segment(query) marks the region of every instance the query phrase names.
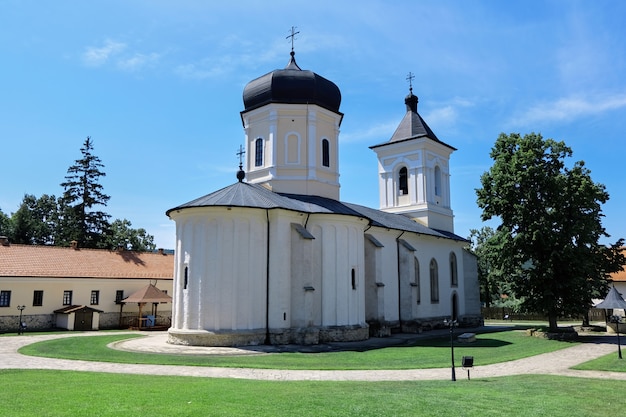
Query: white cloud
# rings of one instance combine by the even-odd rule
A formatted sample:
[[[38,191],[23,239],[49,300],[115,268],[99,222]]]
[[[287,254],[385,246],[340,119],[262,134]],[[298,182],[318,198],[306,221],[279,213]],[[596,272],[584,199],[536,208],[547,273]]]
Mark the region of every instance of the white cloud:
[[[574,119],[582,115],[588,116],[593,115],[598,115],[607,112],[626,107],[626,93],[617,94],[601,95],[593,97],[583,97],[573,96],[559,99],[549,102],[538,103],[520,115],[511,119],[511,124],[519,126],[524,126],[534,124],[540,122],[566,122]]]
[[[126,44],[120,42],[116,42],[111,40],[106,40],[103,47],[88,47],[83,54],[83,60],[87,65],[92,66],[100,66],[104,64],[113,56],[120,53],[126,48]]]
[[[159,54],[155,53],[145,54],[137,53],[131,57],[121,59],[117,61],[117,67],[124,70],[131,71],[135,71],[140,69],[145,66],[155,62],[160,58]]]

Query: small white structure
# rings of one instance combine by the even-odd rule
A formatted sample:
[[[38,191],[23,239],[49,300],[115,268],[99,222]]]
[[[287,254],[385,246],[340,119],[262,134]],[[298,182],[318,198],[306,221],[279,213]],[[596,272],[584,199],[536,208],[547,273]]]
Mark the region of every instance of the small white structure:
[[[246,158],[238,174],[239,182],[166,211],[176,223],[176,253],[173,293],[173,319],[168,342],[178,344],[221,346],[294,343],[311,344],[333,341],[352,341],[390,334],[392,330],[416,332],[443,325],[443,320],[452,316],[465,326],[481,322],[476,258],[464,249],[468,241],[454,234],[449,181],[449,157],[454,148],[438,140],[417,112],[417,98],[411,93],[406,101],[407,113],[390,141],[374,146],[379,160],[381,210],[339,201],[339,128],[344,114],[338,111],[342,96],[334,83],[312,72],[299,69],[292,52],[287,68],[271,72],[248,83],[243,95],[245,109],[241,114],[246,140]]]

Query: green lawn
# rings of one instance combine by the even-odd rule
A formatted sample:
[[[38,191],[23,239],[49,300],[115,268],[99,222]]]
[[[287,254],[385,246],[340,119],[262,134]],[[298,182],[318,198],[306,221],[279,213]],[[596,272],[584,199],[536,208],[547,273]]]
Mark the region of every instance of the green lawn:
[[[19,352],[27,355],[109,362],[230,367],[241,367],[275,369],[364,370],[362,369],[413,369],[450,367],[450,346],[449,338],[423,340],[413,346],[391,347],[360,352],[347,351],[324,353],[280,353],[240,356],[191,356],[137,353],[112,350],[106,346],[112,342],[138,335],[114,335],[73,337],[35,343],[21,348]],[[475,366],[508,361],[553,351],[572,346],[572,343],[554,341],[526,336],[523,331],[504,331],[477,335],[477,342],[466,345],[456,345],[455,350],[456,365],[460,366],[462,356],[473,356]]]
[[[181,377],[126,375],[81,372],[30,370],[0,370],[0,415],[15,417],[87,416],[91,417],[148,416],[256,416],[314,416],[318,417],[333,416],[467,416],[486,417],[490,416],[531,417],[623,416],[623,410],[626,406],[626,396],[614,395],[623,389],[623,381],[600,380],[531,375],[511,377],[450,381],[372,382],[259,381]]]

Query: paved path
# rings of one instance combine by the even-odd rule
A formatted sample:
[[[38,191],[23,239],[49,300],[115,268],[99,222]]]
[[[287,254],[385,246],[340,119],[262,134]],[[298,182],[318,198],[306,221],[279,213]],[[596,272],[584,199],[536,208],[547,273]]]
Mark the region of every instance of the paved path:
[[[35,342],[79,335],[71,334],[4,337],[0,339],[0,369],[33,369],[68,370],[115,373],[249,379],[260,380],[318,380],[367,381],[444,380],[451,378],[451,369],[379,370],[328,371],[316,370],[280,370],[157,365],[124,364],[34,357],[21,355],[16,351],[21,347]],[[555,352],[543,354],[528,358],[503,363],[474,367],[471,372],[471,378],[483,378],[525,374],[546,374],[578,377],[626,380],[626,372],[580,371],[568,369],[573,366],[604,355],[616,352],[615,336],[593,337],[593,343],[583,343]],[[222,348],[172,346],[165,343],[166,333],[140,333],[146,336],[119,343],[113,346],[120,349],[138,351],[189,354],[254,354],[250,350]],[[456,368],[457,379],[467,378],[464,369]],[[94,333],[81,333],[87,337]]]

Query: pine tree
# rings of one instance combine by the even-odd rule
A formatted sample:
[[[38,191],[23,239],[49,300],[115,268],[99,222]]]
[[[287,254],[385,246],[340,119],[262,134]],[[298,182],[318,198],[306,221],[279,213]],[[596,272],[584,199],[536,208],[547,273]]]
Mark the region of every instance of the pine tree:
[[[106,206],[110,197],[103,192],[103,187],[99,182],[100,178],[107,175],[101,170],[104,166],[99,158],[92,154],[93,148],[93,141],[88,136],[81,149],[82,158],[75,161],[75,164],[68,168],[65,180],[61,185],[65,190],[63,195],[60,199],[60,208],[61,218],[59,219],[62,226],[56,244],[60,245],[68,245],[73,240],[77,240],[79,247],[98,248],[106,247],[104,236],[109,227],[109,221],[110,215],[102,211],[93,209],[98,206]]]

